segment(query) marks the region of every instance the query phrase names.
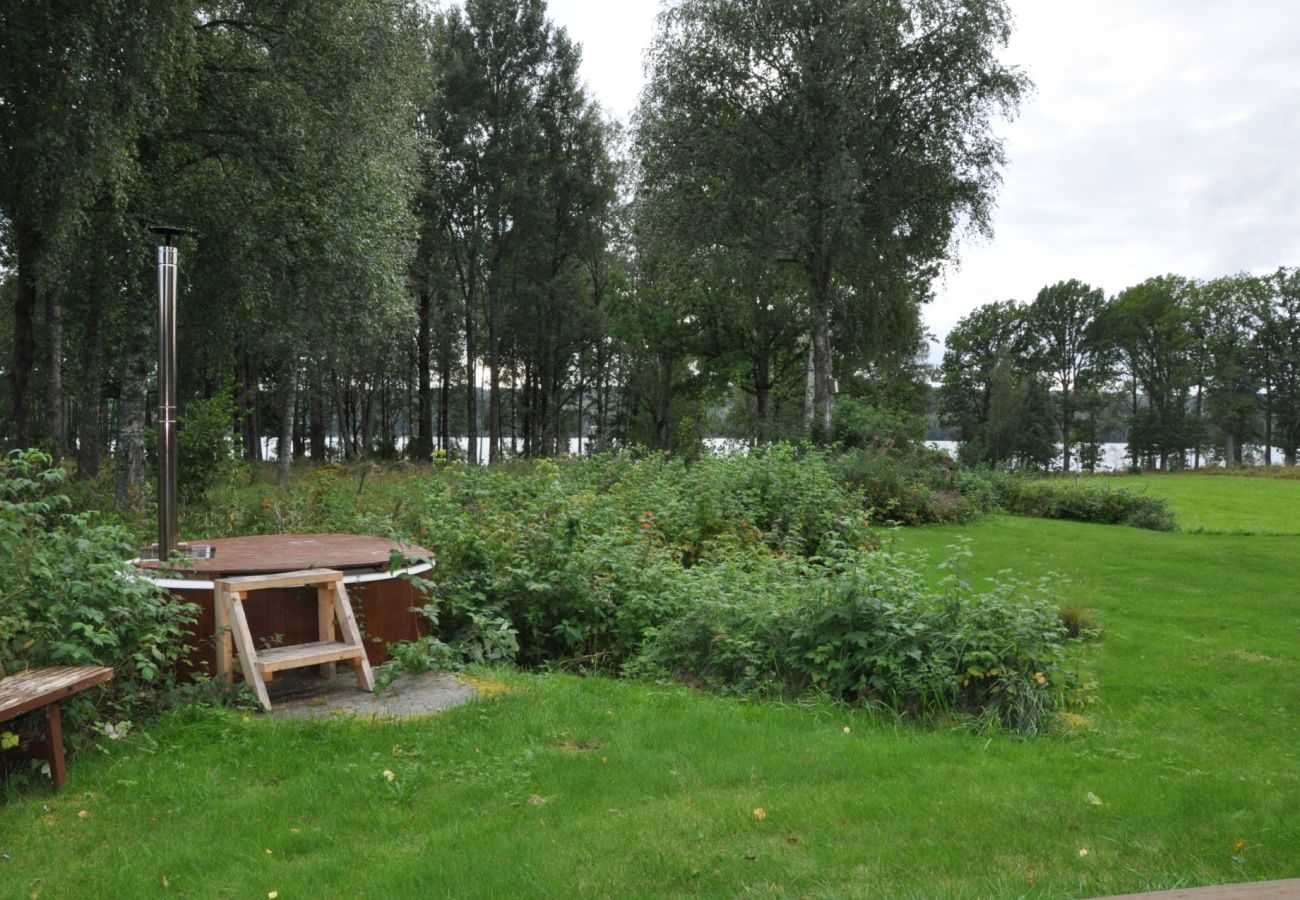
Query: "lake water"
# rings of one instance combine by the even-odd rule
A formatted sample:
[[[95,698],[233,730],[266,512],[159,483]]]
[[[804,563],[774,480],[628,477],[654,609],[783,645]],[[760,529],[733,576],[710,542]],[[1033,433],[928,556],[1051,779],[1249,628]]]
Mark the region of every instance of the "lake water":
[[[1124,471],[1129,465],[1125,443],[1104,443],[1102,447],[1102,460],[1098,471]],[[725,454],[745,451],[747,444],[743,441],[725,438],[706,438],[704,443],[712,451]],[[1248,464],[1263,464],[1264,458],[1262,446],[1247,446],[1244,457]],[[589,439],[569,438],[569,454],[580,455],[589,450],[591,443]],[[955,458],[957,454],[958,443],[954,441],[930,441],[927,445],[946,452]],[[264,459],[273,460],[276,455],[276,440],[269,438],[263,438]],[[488,457],[488,438],[478,438],[479,461],[486,461]],[[463,455],[468,445],[466,437],[452,439]],[[1209,460],[1203,457],[1201,461],[1201,467],[1222,466],[1222,461]],[[330,436],[328,443],[332,450],[338,451],[338,440]],[[1281,451],[1275,448],[1273,458],[1275,463],[1280,463],[1283,457]],[[403,449],[407,441],[406,437],[398,437],[398,450]],[[503,442],[504,451],[509,455],[509,440]],[[1076,457],[1072,462],[1072,470],[1079,471]],[[1060,470],[1061,461],[1058,456],[1054,469]],[[1189,453],[1189,463],[1193,460]]]
[[[1128,468],[1129,460],[1127,453],[1127,445],[1123,443],[1103,443],[1102,448],[1101,461],[1098,471],[1123,471]],[[1246,463],[1262,465],[1264,461],[1264,446],[1247,445],[1242,456]],[[954,441],[930,441],[929,446],[943,450],[956,458],[958,443]],[[1222,467],[1224,463],[1220,460],[1207,459],[1203,454],[1199,464],[1201,468]],[[1275,464],[1281,463],[1283,456],[1281,450],[1274,448],[1273,459]],[[1077,456],[1072,461],[1072,471],[1079,471]],[[1061,457],[1058,456],[1053,467],[1059,471],[1061,467]],[[1190,452],[1188,456],[1189,468],[1194,460]]]

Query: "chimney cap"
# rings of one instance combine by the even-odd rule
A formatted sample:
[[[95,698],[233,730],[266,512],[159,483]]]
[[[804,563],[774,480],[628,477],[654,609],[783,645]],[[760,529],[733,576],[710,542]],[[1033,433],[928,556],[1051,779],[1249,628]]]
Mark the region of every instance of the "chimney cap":
[[[193,229],[176,226],[166,225],[152,225],[147,227],[149,231],[164,238],[169,245],[172,237],[186,235],[195,233]]]

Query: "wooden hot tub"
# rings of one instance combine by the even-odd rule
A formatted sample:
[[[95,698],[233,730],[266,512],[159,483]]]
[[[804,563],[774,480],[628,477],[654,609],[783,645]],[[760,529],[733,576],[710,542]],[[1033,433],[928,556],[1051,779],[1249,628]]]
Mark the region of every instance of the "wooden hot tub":
[[[365,639],[367,655],[373,666],[388,660],[387,645],[393,642],[413,640],[427,631],[424,619],[410,609],[424,604],[426,598],[403,576],[418,576],[433,569],[431,554],[422,547],[361,535],[317,534],[313,535],[266,535],[215,539],[190,542],[211,546],[215,552],[211,559],[187,559],[163,574],[156,560],[132,560],[143,576],[168,590],[173,596],[199,606],[192,647],[181,674],[215,674],[215,623],[213,605],[213,579],[322,568],[342,570],[345,586]],[[256,601],[245,604],[246,612],[255,641],[288,644],[305,643],[319,639],[315,590],[288,588],[258,592]],[[394,550],[402,554],[404,565],[391,567]]]

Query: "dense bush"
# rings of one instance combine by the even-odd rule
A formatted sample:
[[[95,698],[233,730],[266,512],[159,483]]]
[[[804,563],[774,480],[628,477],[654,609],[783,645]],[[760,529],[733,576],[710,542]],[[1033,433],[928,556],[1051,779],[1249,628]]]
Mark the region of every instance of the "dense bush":
[[[996,504],[991,483],[985,475],[973,470],[959,468],[947,454],[933,450],[919,450],[906,454],[883,452],[873,449],[847,451],[834,460],[833,467],[837,477],[861,493],[864,501],[878,519],[909,525],[973,521],[994,508]]]
[[[860,498],[835,482],[821,454],[798,455],[792,447],[775,447],[752,456],[701,459],[689,465],[662,457],[605,456],[589,462],[538,463],[524,476],[513,470],[450,466],[433,481],[413,533],[418,543],[437,548],[436,591],[452,629],[461,623],[459,611],[479,608],[507,618],[518,631],[521,660],[534,664],[579,658],[615,668],[638,651],[646,628],[669,619],[694,600],[695,568],[711,568],[722,546],[758,565],[770,560],[814,558],[834,545],[868,546],[872,539]]]
[[[676,619],[653,632],[632,668],[638,671],[676,676],[724,691],[798,693],[815,688],[842,700],[881,704],[904,713],[959,713],[995,718],[1002,726],[1026,734],[1042,729],[1071,692],[1074,679],[1064,666],[1067,635],[1047,584],[1035,588],[1010,580],[997,581],[989,591],[975,594],[953,573],[937,591],[928,587],[919,559],[885,548],[872,553],[845,552],[835,563],[830,577],[804,578],[795,590],[761,593],[757,598],[729,593],[696,600]],[[967,553],[959,549],[950,566]]]
[[[755,455],[703,459],[689,466],[660,457],[608,456],[586,463],[539,463],[527,470],[451,466],[430,481],[413,536],[439,552],[433,583],[436,635],[423,642],[429,658],[453,662],[507,628],[523,664],[588,668],[678,678],[722,691],[789,695],[818,690],[849,701],[878,703],[909,711],[951,711],[992,716],[1020,732],[1042,727],[1045,712],[1058,706],[1069,684],[1061,663],[1064,632],[1056,607],[1012,582],[975,596],[952,579],[939,594],[928,588],[918,561],[884,548],[868,530],[860,494],[836,481],[824,456],[778,446]],[[397,648],[405,662],[420,667],[420,646]]]
[[[131,536],[120,528],[96,523],[89,513],[73,513],[61,488],[67,476],[42,453],[31,451],[12,453],[0,463],[0,670],[11,673],[25,667],[45,665],[106,665],[116,669],[116,678],[103,689],[78,695],[64,705],[70,744],[75,748],[93,728],[111,725],[117,734],[173,684],[172,669],[181,655],[187,626],[193,621],[194,608],[175,602],[148,582],[123,576],[123,562],[135,555]]]
[[[1006,511],[1012,514],[1107,524],[1117,524],[1162,531],[1172,531],[1177,529],[1177,517],[1166,500],[1129,489],[1092,481],[1077,485],[1071,481],[1059,479],[1033,479],[1009,475],[997,475],[993,482],[997,503]]]

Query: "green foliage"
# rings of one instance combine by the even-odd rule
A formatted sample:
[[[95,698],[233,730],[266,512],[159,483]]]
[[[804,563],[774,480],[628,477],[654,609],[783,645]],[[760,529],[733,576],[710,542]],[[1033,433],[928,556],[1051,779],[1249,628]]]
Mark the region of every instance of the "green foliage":
[[[822,455],[779,444],[747,456],[702,458],[690,465],[663,457],[604,456],[587,463],[538,463],[527,476],[505,470],[450,466],[436,483],[416,520],[415,540],[439,550],[434,594],[443,613],[442,634],[456,634],[472,610],[500,615],[518,629],[520,660],[532,664],[575,664],[617,668],[636,653],[647,629],[669,619],[699,598],[702,569],[711,571],[722,549],[755,567],[817,556],[833,543],[870,544],[866,518],[858,497],[835,482]]]
[[[843,397],[838,400],[833,417],[832,440],[846,450],[869,448],[888,451],[910,452],[922,447],[926,431],[924,418],[910,412],[869,404],[852,397]]]
[[[1177,529],[1177,517],[1165,499],[1130,489],[1092,481],[1077,485],[1069,480],[1019,477],[1011,475],[996,475],[993,480],[997,504],[1011,514],[1106,524],[1118,524],[1160,531],[1173,531]]]
[[[191,500],[205,493],[210,487],[224,479],[234,453],[231,424],[235,417],[235,404],[231,389],[227,386],[209,399],[193,400],[188,403],[181,418],[177,449],[178,483],[183,496]]]
[[[742,692],[797,693],[816,689],[842,700],[882,704],[901,713],[970,713],[991,718],[1015,732],[1032,733],[1048,726],[1050,712],[1062,708],[1074,680],[1064,665],[1066,634],[1047,580],[1033,588],[1008,578],[995,579],[988,590],[975,594],[957,573],[958,560],[968,555],[961,547],[946,565],[953,572],[936,591],[929,587],[917,558],[885,547],[872,553],[839,553],[831,567],[835,577],[809,577],[799,590],[754,596],[735,590],[690,605],[681,617],[653,633],[635,668],[687,678],[713,688]]]
[[[956,466],[948,455],[938,451],[928,450],[905,456],[865,449],[846,453],[833,460],[836,477],[862,492],[863,501],[873,512],[875,518],[906,525],[972,521],[995,507],[991,484],[986,476],[975,470]]]
[[[120,528],[95,523],[90,514],[69,512],[68,498],[60,491],[67,475],[51,466],[49,457],[36,451],[14,452],[0,462],[0,670],[12,672],[24,667],[46,665],[106,665],[116,669],[116,679],[102,689],[69,700],[64,711],[74,746],[83,741],[93,726],[106,721],[117,726],[141,717],[173,684],[172,669],[181,656],[187,627],[194,619],[194,607],[177,602],[147,581],[124,576],[124,562],[134,555],[132,537]]]

